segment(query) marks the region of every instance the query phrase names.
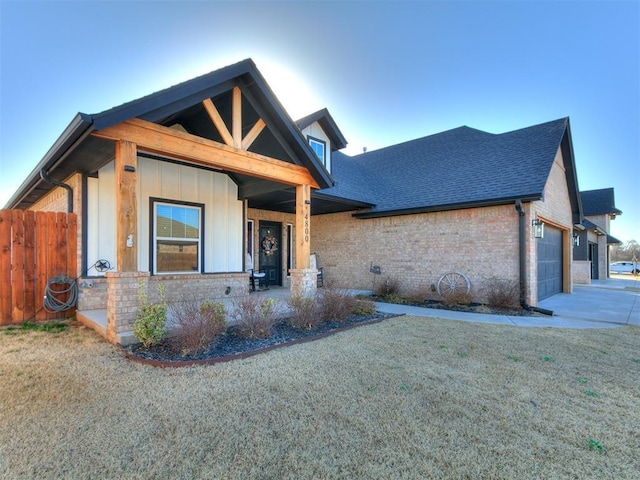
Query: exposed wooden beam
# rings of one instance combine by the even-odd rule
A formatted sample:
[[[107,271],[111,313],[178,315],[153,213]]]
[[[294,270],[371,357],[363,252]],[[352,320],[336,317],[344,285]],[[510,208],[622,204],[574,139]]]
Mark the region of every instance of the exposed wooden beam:
[[[240,149],[242,145],[242,94],[240,88],[236,86],[233,88],[232,95],[232,123],[233,145],[236,148]]]
[[[295,186],[305,185],[318,190],[319,186],[306,168],[286,162],[255,153],[241,150],[207,139],[135,118],[92,133],[93,136],[116,141],[125,140],[136,144],[140,150],[226,171],[239,173]]]
[[[311,189],[309,185],[300,185],[296,187],[296,218],[295,222],[296,240],[296,269],[306,269],[310,268],[310,252],[311,204]]]
[[[202,103],[206,111],[222,138],[225,144],[230,146],[234,146],[234,141],[232,136],[218,111],[211,99],[207,98]]]
[[[137,149],[136,144],[125,140],[116,141],[115,150],[116,209],[117,224],[116,229],[116,263],[118,272],[137,272],[138,246],[137,217]]]
[[[247,150],[259,135],[265,127],[266,125],[262,119],[258,119],[256,123],[243,139],[241,145],[241,150]]]

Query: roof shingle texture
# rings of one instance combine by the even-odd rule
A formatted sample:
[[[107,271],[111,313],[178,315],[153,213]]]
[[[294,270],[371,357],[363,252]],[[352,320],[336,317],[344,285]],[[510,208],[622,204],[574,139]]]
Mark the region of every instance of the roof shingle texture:
[[[492,134],[464,126],[451,130],[351,157],[335,152],[332,158],[332,175],[336,182],[336,186],[320,191],[324,194],[368,202],[376,205],[368,213],[399,212],[403,210],[439,209],[462,204],[483,203],[542,195],[550,170],[568,124],[568,118],[558,120],[502,134]]]
[[[584,191],[580,192],[581,201],[584,215],[588,216],[610,214],[619,214],[622,212],[615,207],[614,192],[614,188],[605,188],[596,190]]]

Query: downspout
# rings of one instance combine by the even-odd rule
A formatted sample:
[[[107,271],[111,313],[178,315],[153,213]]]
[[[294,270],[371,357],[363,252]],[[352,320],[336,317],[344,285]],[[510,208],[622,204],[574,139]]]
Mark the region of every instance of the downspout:
[[[525,213],[520,198],[515,203],[515,208],[519,215],[519,222],[518,226],[519,232],[519,265],[520,301],[521,307],[527,310],[536,312],[551,316],[553,316],[553,311],[532,306],[526,303],[525,293],[526,285],[526,224]]]
[[[50,179],[43,168],[40,172],[40,176],[42,180],[51,185],[63,188],[67,190],[67,213],[73,213],[73,191],[72,187],[65,183]]]

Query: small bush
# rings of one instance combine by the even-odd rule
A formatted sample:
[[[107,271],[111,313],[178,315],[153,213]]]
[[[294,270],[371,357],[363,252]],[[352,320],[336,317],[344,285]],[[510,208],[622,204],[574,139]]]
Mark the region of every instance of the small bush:
[[[403,305],[412,303],[410,301],[404,298],[397,294],[393,293],[392,294],[384,295],[383,297],[383,301],[387,303],[399,304]]]
[[[407,300],[413,303],[423,303],[432,296],[431,292],[428,288],[424,287],[418,287],[408,292],[405,296]]]
[[[353,314],[358,315],[366,316],[375,314],[376,310],[376,304],[371,300],[361,299],[357,299],[354,307],[352,311]]]
[[[176,329],[169,339],[170,344],[184,355],[195,354],[202,352],[220,335],[226,331],[226,310],[223,304],[209,301],[200,302],[197,298],[193,297],[181,302],[173,303],[170,307]]]
[[[288,303],[290,310],[289,324],[295,328],[302,329],[311,329],[324,323],[324,319],[319,310],[318,300],[317,296],[306,297],[302,296],[295,297],[291,297]]]
[[[484,283],[483,289],[486,295],[488,305],[493,308],[516,308],[519,306],[520,296],[520,289],[519,282],[513,280],[501,279],[496,277],[492,277]]]
[[[328,283],[323,292],[319,298],[319,307],[321,315],[325,321],[331,321],[344,322],[352,313],[357,303],[357,299],[344,290],[338,288],[334,285]]]
[[[267,338],[271,336],[273,326],[277,320],[279,312],[279,305],[277,300],[269,298],[262,298],[258,295],[254,294],[248,294],[239,298],[235,301],[232,316],[238,327],[238,333],[245,338]]]
[[[467,305],[471,304],[473,300],[473,296],[471,292],[461,291],[451,291],[449,292],[443,292],[443,299],[445,304],[449,306]]]
[[[139,288],[138,308],[134,325],[133,333],[143,345],[145,348],[159,343],[164,337],[166,333],[165,327],[167,316],[167,307],[166,298],[164,294],[164,285],[158,285],[159,303],[149,303],[146,292],[141,282]]]
[[[398,295],[399,291],[399,284],[398,280],[390,277],[387,277],[384,282],[376,287],[374,293],[377,297],[378,296],[382,297],[390,295]]]

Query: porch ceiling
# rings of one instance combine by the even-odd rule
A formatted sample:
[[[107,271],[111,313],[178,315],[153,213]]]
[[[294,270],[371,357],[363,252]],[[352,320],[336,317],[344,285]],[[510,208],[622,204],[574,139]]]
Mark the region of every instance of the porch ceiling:
[[[257,189],[252,192],[248,191],[245,197],[250,208],[295,214],[296,191],[294,187],[285,187],[280,185],[281,188],[273,191],[261,192]],[[345,199],[333,198],[324,196],[319,192],[312,192],[311,197],[311,215],[317,215],[353,211],[358,209],[370,207],[371,205]]]

